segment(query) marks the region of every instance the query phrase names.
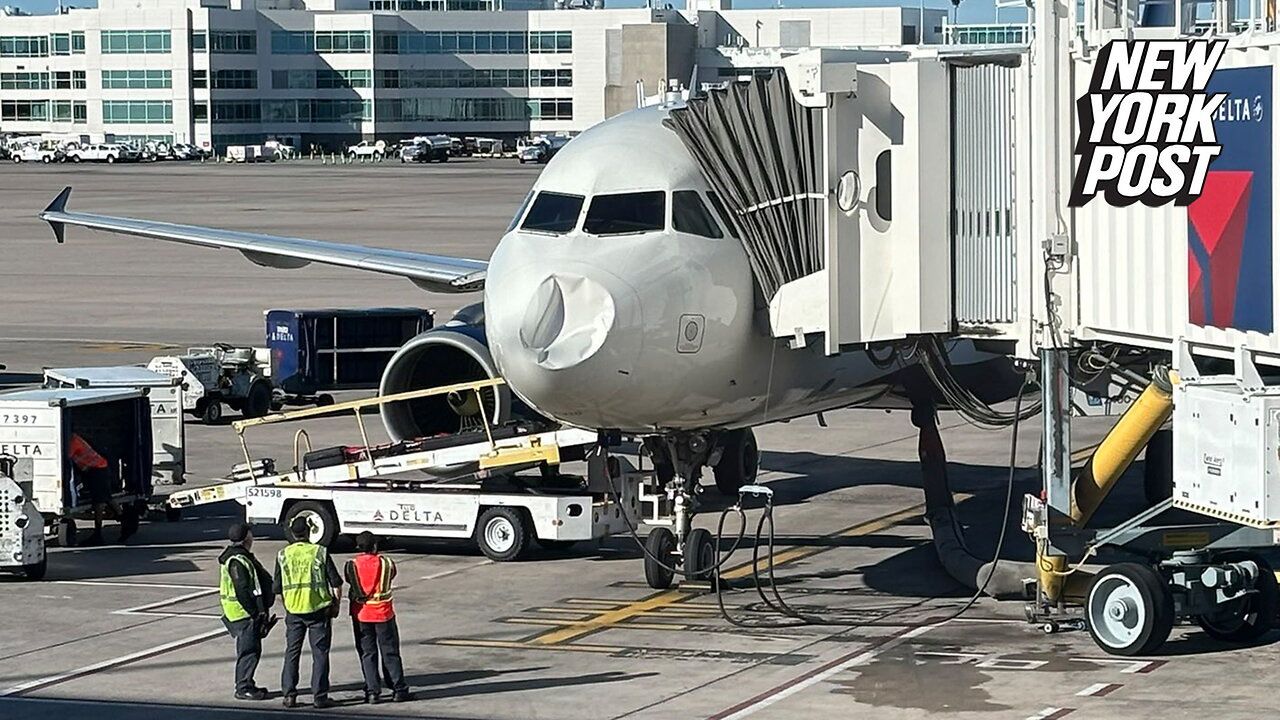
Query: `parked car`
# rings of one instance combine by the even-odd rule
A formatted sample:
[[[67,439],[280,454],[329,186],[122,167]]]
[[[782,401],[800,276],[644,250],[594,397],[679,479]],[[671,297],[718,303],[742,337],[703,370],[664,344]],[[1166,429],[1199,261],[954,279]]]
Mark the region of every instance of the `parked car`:
[[[296,148],[284,141],[276,140],[269,140],[264,143],[264,146],[273,148],[275,152],[275,157],[282,159],[290,159],[298,157],[298,152]]]
[[[352,158],[361,158],[382,159],[386,152],[386,143],[383,141],[372,141],[366,140],[354,145],[347,147],[347,155]]]
[[[32,144],[26,144],[10,149],[10,158],[14,163],[29,162],[40,162],[45,163],[60,162],[64,160],[61,151]]]
[[[106,143],[108,144],[89,144],[74,147],[67,152],[67,157],[73,162],[105,162],[111,164],[118,162],[138,162],[141,158],[140,153],[135,149],[127,145]]]

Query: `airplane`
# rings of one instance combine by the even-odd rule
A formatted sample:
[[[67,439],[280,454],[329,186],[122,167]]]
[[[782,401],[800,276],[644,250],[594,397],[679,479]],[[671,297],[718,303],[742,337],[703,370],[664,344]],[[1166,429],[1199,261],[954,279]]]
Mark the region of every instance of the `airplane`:
[[[677,562],[703,551],[685,548],[702,469],[712,467],[718,488],[729,494],[754,481],[760,457],[751,427],[851,406],[890,403],[902,364],[880,362],[874,349],[828,356],[815,344],[795,350],[770,334],[765,310],[732,216],[676,134],[663,124],[671,107],[657,104],[625,112],[582,132],[548,162],[487,261],[67,211],[68,187],[40,214],[62,243],[67,225],[207,247],[235,249],[260,266],[290,269],[316,262],[406,277],[423,290],[445,293],[483,292],[483,304],[463,309],[448,323],[410,340],[388,363],[379,392],[387,394],[501,376],[507,384],[485,398],[492,419],[506,420],[521,401],[541,416],[572,426],[619,432],[639,438],[673,491],[678,519],[673,539],[660,536],[653,544]],[[393,438],[404,439],[457,429],[459,399],[428,398],[385,406],[382,420]],[[967,343],[951,348],[949,363],[976,368],[977,387],[1007,376],[1005,358],[980,352]]]

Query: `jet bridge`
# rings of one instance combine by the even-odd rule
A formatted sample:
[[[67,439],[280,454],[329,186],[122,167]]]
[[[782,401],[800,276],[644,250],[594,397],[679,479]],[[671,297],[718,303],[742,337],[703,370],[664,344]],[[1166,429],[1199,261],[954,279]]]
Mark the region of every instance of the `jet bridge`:
[[[1280,37],[1273,16],[1250,18],[1246,32],[1231,36],[1232,17],[1213,18],[1223,50],[1201,93],[1227,95],[1211,119],[1220,152],[1209,166],[1201,194],[1180,203],[1118,202],[1101,196],[1070,204],[1083,124],[1076,112],[1110,41],[1167,40],[1186,50],[1196,3],[1181,1],[1165,26],[1142,25],[1144,1],[1088,1],[1083,33],[1068,6],[1037,5],[1032,47],[918,48],[906,51],[817,50],[791,56],[774,75],[721,89],[672,110],[670,123],[735,216],[768,310],[772,334],[796,347],[819,341],[829,354],[900,342],[921,349],[913,335],[979,339],[985,348],[1037,363],[1044,421],[1043,491],[1025,498],[1022,523],[1038,550],[1027,617],[1051,631],[1086,628],[1107,653],[1148,654],[1164,643],[1176,618],[1192,620],[1209,636],[1232,643],[1256,639],[1276,622],[1280,591],[1274,574],[1280,537],[1277,427],[1280,423],[1279,255],[1274,249],[1275,67],[1280,61]],[[1091,527],[1090,517],[1148,442],[1147,470],[1165,465],[1164,488],[1148,479],[1149,508],[1112,528]],[[1083,390],[1128,403],[1129,410],[1078,473],[1072,466],[1071,418],[1084,413],[1073,394]],[[1082,567],[1094,558],[1112,563],[1094,573]]]

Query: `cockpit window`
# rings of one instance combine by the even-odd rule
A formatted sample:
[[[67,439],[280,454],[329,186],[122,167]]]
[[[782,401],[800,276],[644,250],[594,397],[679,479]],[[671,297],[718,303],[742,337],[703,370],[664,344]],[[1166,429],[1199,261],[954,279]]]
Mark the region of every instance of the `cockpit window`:
[[[738,237],[738,233],[734,219],[715,191],[708,191],[708,196],[716,212],[724,223],[729,234],[733,237]]]
[[[506,232],[511,232],[518,224],[529,206],[531,201],[534,196],[534,192],[530,191],[522,202],[519,208],[512,218],[507,228]]]
[[[676,231],[689,233],[709,238],[717,239],[722,238],[723,234],[696,191],[675,191],[672,196],[673,208],[672,206],[673,227]]]
[[[585,198],[582,196],[557,193],[544,191],[539,193],[521,226],[523,230],[561,234],[572,231],[575,227]]]
[[[644,192],[598,195],[592,199],[583,226],[583,231],[597,235],[625,234],[664,230],[665,226],[665,191],[648,191]]]

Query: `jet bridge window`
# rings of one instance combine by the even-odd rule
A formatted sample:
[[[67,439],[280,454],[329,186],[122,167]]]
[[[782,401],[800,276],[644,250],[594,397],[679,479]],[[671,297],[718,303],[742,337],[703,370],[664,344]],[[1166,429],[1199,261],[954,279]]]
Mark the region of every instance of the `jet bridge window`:
[[[576,225],[585,198],[581,196],[549,192],[541,192],[534,201],[521,226],[523,230],[561,234],[572,231]]]
[[[597,195],[592,200],[583,225],[583,231],[596,235],[628,234],[663,230],[665,226],[665,191],[658,191]]]
[[[672,195],[673,208],[672,212],[673,226],[674,230],[714,239],[722,238],[723,234],[700,197],[696,191],[674,191]]]

